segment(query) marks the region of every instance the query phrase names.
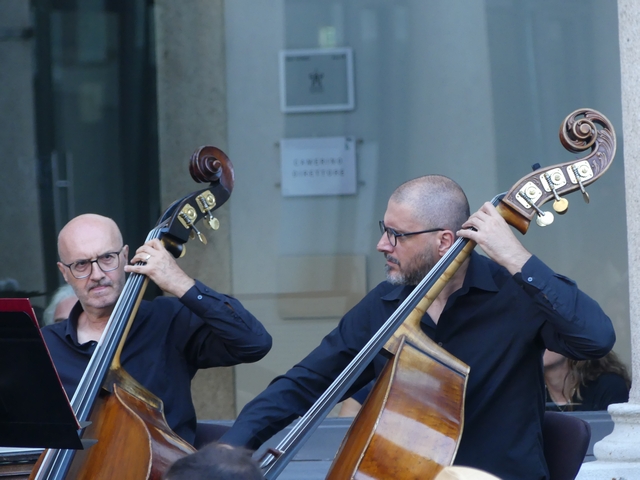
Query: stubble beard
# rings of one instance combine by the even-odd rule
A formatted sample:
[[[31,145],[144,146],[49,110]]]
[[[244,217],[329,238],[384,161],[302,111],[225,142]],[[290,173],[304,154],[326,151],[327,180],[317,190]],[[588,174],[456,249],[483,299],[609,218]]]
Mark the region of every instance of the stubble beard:
[[[398,265],[400,271],[393,271],[389,265],[385,265],[385,270],[387,281],[393,285],[409,285],[413,286],[418,285],[434,266],[436,262],[433,256],[429,251],[418,255],[406,264],[410,265],[406,268],[400,267],[398,260],[391,256],[387,256],[387,260]]]

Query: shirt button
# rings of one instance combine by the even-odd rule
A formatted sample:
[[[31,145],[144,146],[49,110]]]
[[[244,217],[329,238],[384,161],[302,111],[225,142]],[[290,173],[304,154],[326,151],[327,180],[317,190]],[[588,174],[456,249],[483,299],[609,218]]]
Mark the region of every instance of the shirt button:
[[[198,300],[202,300],[203,296],[202,295],[198,295],[197,298]]]
[[[533,277],[528,277],[527,280],[528,282],[532,282],[533,281]]]
[[[443,345],[443,343],[442,342],[438,342],[438,344],[441,348]]]

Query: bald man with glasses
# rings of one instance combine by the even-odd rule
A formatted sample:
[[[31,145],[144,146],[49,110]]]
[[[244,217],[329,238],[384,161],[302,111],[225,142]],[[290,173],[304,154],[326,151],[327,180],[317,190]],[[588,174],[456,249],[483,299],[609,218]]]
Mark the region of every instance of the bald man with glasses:
[[[255,448],[310,408],[441,258],[448,252],[458,237],[465,237],[477,243],[488,256],[472,252],[430,306],[421,320],[421,330],[435,342],[471,367],[466,392],[464,428],[454,463],[490,472],[503,480],[546,479],[548,475],[542,442],[542,423],[545,397],[542,358],[545,347],[576,359],[599,358],[613,347],[615,336],[611,321],[594,300],[579,290],[574,282],[554,272],[539,259],[526,250],[492,204],[487,203],[471,216],[465,193],[452,179],[437,175],[430,175],[408,181],[395,190],[388,202],[377,248],[385,258],[386,280],[375,287],[343,317],[338,326],[323,339],[318,347],[284,374],[274,379],[264,391],[244,407],[231,429],[221,438],[222,442]],[[387,357],[380,352],[355,381],[347,395],[352,395],[377,377],[387,363]]]
[[[87,214],[72,219],[60,232],[58,237],[59,269],[66,282],[73,288],[78,300],[68,319],[43,328],[42,332],[67,394],[71,399],[123,289],[127,272],[144,274],[170,296],[163,296],[150,301],[142,301],[125,343],[121,358],[124,369],[146,388],[162,400],[168,425],[185,440],[192,443],[195,437],[196,415],[191,396],[190,382],[198,369],[259,361],[270,349],[272,341],[262,324],[235,299],[215,291],[186,274],[158,239],[151,240],[139,248],[129,263],[128,259],[129,249],[124,243],[119,229],[113,220],[99,215]]]

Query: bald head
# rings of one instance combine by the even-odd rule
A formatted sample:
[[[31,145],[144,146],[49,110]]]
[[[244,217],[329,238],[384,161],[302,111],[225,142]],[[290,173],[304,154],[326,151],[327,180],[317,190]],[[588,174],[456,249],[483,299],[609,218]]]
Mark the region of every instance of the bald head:
[[[116,223],[110,218],[95,214],[83,214],[72,219],[63,227],[58,236],[58,254],[62,262],[66,263],[70,263],[80,259],[92,258],[97,254],[101,254],[114,249],[117,251],[123,244],[122,236]],[[90,250],[95,246],[97,252],[93,255],[86,256],[83,252]],[[103,250],[102,244],[107,244],[111,246],[107,250]]]
[[[66,282],[71,285],[86,314],[91,316],[95,319],[107,319],[112,311],[123,288],[126,280],[124,269],[128,255],[128,247],[123,244],[122,236],[115,222],[109,218],[93,214],[85,214],[72,219],[60,232],[58,238],[58,250],[60,261],[57,265]],[[97,259],[108,253],[117,254],[118,262],[115,268],[104,271]],[[73,272],[70,265],[82,261],[90,267],[79,274],[79,279]]]
[[[390,201],[409,206],[414,213],[416,219],[420,220],[427,228],[444,228],[455,232],[460,229],[462,224],[469,218],[470,214],[468,201],[461,187],[455,182],[447,177],[439,175],[427,175],[406,182],[398,187],[391,196]]]

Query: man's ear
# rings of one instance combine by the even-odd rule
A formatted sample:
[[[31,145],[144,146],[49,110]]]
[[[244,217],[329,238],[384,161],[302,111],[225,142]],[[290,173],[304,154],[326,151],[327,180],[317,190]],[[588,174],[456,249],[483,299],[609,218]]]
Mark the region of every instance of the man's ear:
[[[67,274],[69,270],[66,266],[60,262],[57,262],[57,264],[58,268],[64,279],[66,283],[69,283],[67,279]]]
[[[450,249],[457,239],[455,233],[450,230],[445,230],[441,232],[439,236],[440,240],[438,248],[438,252],[441,257]]]
[[[129,250],[128,245],[124,245],[123,248],[122,252],[128,264],[129,258]]]

